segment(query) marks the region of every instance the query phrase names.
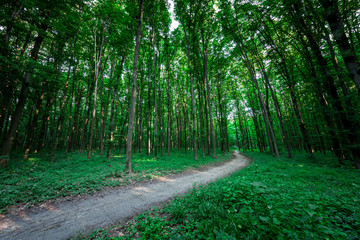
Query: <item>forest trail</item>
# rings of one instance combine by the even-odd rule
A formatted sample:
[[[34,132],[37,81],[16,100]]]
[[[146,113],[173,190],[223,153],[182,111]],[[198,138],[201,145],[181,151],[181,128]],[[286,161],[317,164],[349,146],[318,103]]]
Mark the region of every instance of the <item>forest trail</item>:
[[[232,160],[225,163],[219,166],[208,168],[204,170],[196,170],[189,173],[177,175],[173,177],[161,177],[154,183],[148,183],[128,189],[115,189],[107,192],[102,196],[98,195],[94,196],[88,196],[80,200],[65,202],[40,210],[23,214],[22,216],[9,215],[0,219],[0,239],[15,239],[19,240],[48,239],[67,239],[81,233],[89,233],[98,228],[108,226],[127,219],[149,209],[154,206],[172,198],[177,194],[183,194],[193,187],[194,184],[204,184],[226,176],[251,164],[251,160],[234,150]]]

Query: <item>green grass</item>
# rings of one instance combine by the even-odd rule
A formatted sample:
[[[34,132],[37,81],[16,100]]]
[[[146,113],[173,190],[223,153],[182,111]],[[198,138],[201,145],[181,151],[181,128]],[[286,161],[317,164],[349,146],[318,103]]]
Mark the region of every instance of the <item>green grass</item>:
[[[78,236],[78,239],[131,239],[135,238],[144,239],[360,239],[360,172],[355,169],[338,167],[336,161],[329,155],[317,155],[310,157],[305,154],[297,154],[294,159],[283,159],[279,161],[266,154],[256,153],[247,153],[255,159],[253,165],[236,173],[229,177],[203,187],[195,188],[188,194],[176,198],[160,210],[156,208],[140,215],[128,222],[106,230],[100,229],[85,237]]]
[[[114,155],[110,161],[105,157],[93,152],[91,160],[86,158],[86,153],[80,154],[78,153],[66,154],[59,152],[56,156],[54,164],[49,162],[47,155],[33,155],[25,160],[21,159],[21,155],[12,157],[9,169],[0,169],[0,213],[7,213],[8,207],[19,204],[27,204],[24,206],[29,206],[40,203],[47,200],[61,197],[72,196],[95,192],[107,186],[124,186],[137,182],[151,179],[155,175],[159,176],[172,173],[177,173],[187,169],[222,161],[229,159],[229,155],[226,156],[220,155],[219,159],[214,159],[210,157],[200,157],[195,163],[192,152],[172,152],[170,157],[166,156],[158,156],[157,160],[152,156],[149,157],[145,154],[133,154],[134,175],[127,175],[123,173],[125,160],[125,154]]]

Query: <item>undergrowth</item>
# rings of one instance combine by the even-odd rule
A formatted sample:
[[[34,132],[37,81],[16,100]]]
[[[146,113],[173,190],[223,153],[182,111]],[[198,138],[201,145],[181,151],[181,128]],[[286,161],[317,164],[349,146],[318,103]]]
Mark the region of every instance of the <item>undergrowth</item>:
[[[122,154],[115,154],[110,161],[105,156],[101,156],[97,153],[93,153],[91,159],[87,159],[85,154],[74,153],[68,154],[58,152],[56,155],[54,164],[49,162],[47,155],[33,155],[24,161],[21,155],[12,157],[9,169],[0,169],[0,213],[6,213],[9,207],[15,205],[22,204],[26,207],[43,202],[47,200],[70,196],[92,193],[108,186],[123,186],[131,184],[135,182],[145,181],[151,179],[155,176],[160,176],[172,173],[178,173],[189,168],[194,168],[212,163],[229,159],[229,155],[225,156],[219,154],[219,159],[214,159],[210,157],[203,157],[199,156],[197,161],[194,161],[193,152],[172,152],[170,156],[160,156],[156,159],[152,156],[148,156],[145,154],[133,154],[132,159],[135,173],[130,175],[123,172],[126,155]]]
[[[256,153],[247,153],[255,159],[253,165],[217,182],[195,188],[188,194],[176,198],[161,209],[156,208],[140,215],[128,222],[109,229],[99,229],[86,237],[79,236],[78,239],[241,239],[360,239],[360,194],[359,171],[351,168],[340,168],[329,155],[317,155],[310,157],[304,154],[297,154],[293,160],[284,158],[280,161],[266,154]]]

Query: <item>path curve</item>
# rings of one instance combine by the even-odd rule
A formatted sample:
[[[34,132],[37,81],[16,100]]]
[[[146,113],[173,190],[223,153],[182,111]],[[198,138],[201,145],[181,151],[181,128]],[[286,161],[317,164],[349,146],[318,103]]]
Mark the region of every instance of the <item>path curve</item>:
[[[20,217],[18,216],[10,215],[0,219],[0,239],[34,240],[41,239],[66,239],[74,236],[80,233],[89,233],[100,227],[105,227],[136,215],[153,207],[160,203],[170,199],[177,194],[183,194],[193,187],[194,184],[204,184],[225,177],[234,172],[249,165],[252,160],[236,151],[234,151],[232,160],[222,165],[214,167],[201,171],[198,170],[188,174],[175,176],[170,178],[164,177],[160,178],[156,183],[147,183],[141,186],[135,187],[128,189],[116,189],[103,196],[89,196],[77,201],[64,202],[49,208],[26,214]]]

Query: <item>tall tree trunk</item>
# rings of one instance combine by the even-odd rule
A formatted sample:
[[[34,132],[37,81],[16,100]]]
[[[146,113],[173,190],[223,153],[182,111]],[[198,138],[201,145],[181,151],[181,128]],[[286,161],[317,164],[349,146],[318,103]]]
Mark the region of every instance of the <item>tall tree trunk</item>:
[[[305,143],[305,148],[308,153],[312,153],[313,152],[313,148],[310,142],[310,138],[308,134],[308,132],[305,126],[304,120],[303,120],[302,116],[298,102],[295,92],[295,88],[293,84],[289,84],[288,86],[289,88],[292,104],[297,121]]]
[[[242,148],[240,148],[240,144],[238,130],[236,123],[236,118],[234,117],[233,121],[234,119],[234,125],[236,133],[236,145],[239,150]]]
[[[162,111],[162,103],[161,90],[161,86],[160,84],[159,91],[159,99],[160,97],[159,104],[159,116],[160,132],[160,140],[161,154],[163,157],[164,153],[164,122]]]
[[[290,77],[289,71],[285,57],[286,53],[283,48],[274,42],[273,38],[273,34],[271,34],[270,30],[271,28],[264,22],[265,31],[263,31],[264,35],[264,36],[270,43],[274,49],[280,59],[281,59],[280,64],[278,64],[281,74],[285,80],[290,91],[291,99],[296,118],[305,143],[305,148],[307,152],[311,153],[314,151],[313,150],[310,139],[303,120],[295,93],[295,87],[293,82],[291,78]],[[273,20],[269,17],[266,19],[274,26]],[[278,35],[276,34],[279,37]]]
[[[38,122],[38,118],[41,108],[45,92],[45,88],[47,87],[47,81],[46,79],[43,83],[42,89],[40,95],[40,96],[37,100],[35,108],[35,113],[32,120],[32,123],[29,128],[29,134],[27,140],[26,148],[24,156],[24,160],[28,158],[28,155],[33,145],[33,138],[35,134],[36,130],[37,122]]]
[[[223,108],[221,100],[222,98],[220,91],[221,91],[221,87],[218,83],[217,87],[218,101],[218,102],[220,117],[219,121],[220,139],[221,149],[224,155],[225,155],[225,148],[226,150],[225,141],[225,134],[224,123]]]
[[[93,90],[94,90],[90,80],[88,80],[87,93],[85,105],[86,109],[84,107],[84,117],[83,115],[84,121],[82,127],[80,139],[80,152],[83,152],[85,148],[85,144],[87,132],[88,125],[90,116],[91,103],[91,98]],[[91,66],[90,64],[89,71],[89,78],[91,78]]]
[[[288,158],[292,158],[292,154],[291,150],[290,145],[283,121],[282,115],[281,113],[280,106],[274,92],[269,80],[269,79],[264,66],[262,60],[260,60],[259,63],[265,79],[266,83],[270,90],[271,96],[273,100],[275,107],[281,130],[283,134],[283,140],[286,146],[286,148],[288,151]]]
[[[103,22],[102,33],[102,38],[99,56],[97,55],[96,40],[96,26],[94,31],[95,33],[95,42],[94,47],[95,51],[95,69],[94,67],[95,72],[94,95],[93,102],[93,106],[91,120],[90,129],[89,140],[87,148],[87,158],[90,159],[91,157],[92,144],[93,136],[95,121],[96,109],[97,91],[99,71],[101,66],[101,61],[103,53],[103,47],[105,39],[105,25]]]
[[[309,42],[311,50],[313,51],[316,59],[320,68],[320,71],[324,79],[324,86],[333,100],[333,104],[338,113],[340,113],[338,118],[335,119],[338,126],[343,126],[347,131],[345,135],[346,139],[351,145],[350,149],[352,153],[356,167],[360,169],[360,157],[359,140],[356,134],[358,132],[359,126],[358,115],[352,111],[352,106],[347,106],[346,111],[343,107],[340,100],[338,95],[337,90],[334,79],[331,74],[328,68],[327,63],[321,52],[320,46],[316,41],[314,37],[311,28],[310,30],[302,16],[299,20],[305,34]],[[342,114],[345,112],[347,114]],[[360,71],[360,68],[357,70]],[[295,9],[297,11],[299,10]],[[332,131],[332,129],[329,130]],[[337,139],[334,140],[337,141]]]
[[[0,144],[2,144],[4,140],[4,138],[6,135],[8,128],[9,123],[11,118],[12,105],[10,105],[7,110],[6,112],[5,110],[4,120],[1,138],[0,139]]]
[[[73,121],[74,113],[72,110],[73,106],[73,102],[75,89],[75,81],[76,67],[74,67],[73,70],[73,77],[71,94],[70,98],[69,107],[70,107],[69,112],[70,116],[69,117],[68,129],[66,137],[66,147],[65,152],[68,153],[69,151],[72,135],[72,130],[71,132],[73,125]]]
[[[65,117],[65,104],[67,96],[69,81],[71,69],[71,65],[70,64],[68,71],[67,82],[66,80],[64,92],[60,102],[60,112],[59,117],[57,122],[57,126],[56,130],[53,134],[54,138],[52,148],[51,146],[50,158],[50,162],[53,162],[54,160],[55,151],[56,151],[58,143],[58,139],[59,139],[63,123],[63,121]]]
[[[99,139],[100,155],[102,156],[104,152],[104,140],[105,122],[105,118],[106,120],[105,113],[105,101],[103,96],[104,80],[104,68],[102,68],[101,71],[101,84],[99,96],[101,100],[100,113],[100,128]],[[113,77],[113,75],[110,76]]]
[[[213,157],[216,158],[217,158],[216,153],[216,147],[215,134],[213,120],[212,112],[212,108],[210,100],[210,89],[208,76],[207,71],[207,43],[205,43],[205,40],[202,32],[202,36],[203,54],[204,71],[206,86],[207,93],[206,96],[206,101],[208,105],[209,110],[210,126],[211,130],[211,134],[213,150]]]
[[[206,127],[206,135],[207,155],[209,155],[210,157],[211,151],[211,146],[210,133],[209,129],[210,129],[209,125],[208,110],[209,109],[208,107],[206,91],[205,80],[204,78],[204,84],[203,82],[204,87],[203,92],[204,100],[205,104],[204,109],[205,113]]]
[[[259,100],[260,102],[260,106],[262,110],[265,126],[269,135],[268,136],[268,141],[271,149],[273,146],[277,158],[280,158],[275,136],[268,112],[266,108],[264,100],[259,88],[254,67],[249,58],[248,59],[248,55],[246,47],[244,46],[244,42],[243,38],[240,33],[238,22],[237,21],[237,25],[238,33],[236,37],[238,44],[240,44],[246,66],[251,76],[251,78],[254,84],[257,91]]]
[[[112,150],[114,146],[115,136],[114,138],[115,119],[115,108],[117,104],[117,99],[119,80],[120,80],[126,55],[127,53],[127,48],[121,58],[120,69],[118,76],[112,89],[112,94],[111,101],[110,105],[111,105],[109,124],[110,125],[109,130],[109,141],[107,153],[107,157],[110,161],[112,154]],[[112,66],[113,69],[116,66]]]
[[[142,134],[143,116],[143,108],[142,102],[143,94],[144,90],[143,92],[144,87],[143,86],[143,82],[144,72],[142,72],[141,75],[141,81],[140,83],[141,87],[140,91],[139,108],[139,128],[138,143],[139,153],[142,153]]]
[[[247,138],[247,132],[244,133],[242,125],[240,110],[239,102],[236,98],[236,110],[239,123],[240,135],[241,141],[241,145],[239,140],[237,141],[239,141],[238,145],[240,151],[240,144],[242,148],[243,153],[244,151],[245,153],[245,138]],[[236,119],[234,115],[234,119],[236,131],[237,131],[236,124]],[[247,130],[247,127],[245,125],[245,131]],[[247,143],[247,145],[249,145],[248,141],[246,141]],[[236,134],[238,134],[237,132]]]
[[[168,76],[167,87],[167,155],[170,156],[170,147],[171,149],[170,142],[170,130],[171,126],[170,122],[171,114],[171,104],[170,93],[171,89],[170,84],[170,80],[169,69],[167,69]]]
[[[154,15],[153,17],[153,34],[152,38],[153,58],[153,68],[154,90],[154,106],[153,110],[154,114],[154,134],[153,139],[154,137],[153,144],[154,158],[157,159],[158,141],[158,115],[157,96],[157,63],[156,65],[157,56],[155,46],[155,30]]]
[[[178,119],[177,123],[178,121],[178,151],[181,151],[182,149],[182,134],[183,132],[181,119],[182,117],[181,110],[178,110],[177,119]]]
[[[256,112],[257,112],[257,109],[255,109],[255,104],[252,99],[251,95],[249,93],[249,89],[248,92],[248,97],[253,116],[252,117],[253,123],[254,121],[255,132],[258,148],[260,152],[264,152],[265,151],[265,147],[263,143],[261,134],[260,133],[260,128]],[[273,152],[271,148],[271,152],[273,155]]]
[[[226,148],[227,152],[230,152],[229,141],[228,125],[228,122],[227,115],[225,112],[225,117],[224,126],[225,132]]]
[[[147,151],[147,155],[150,156],[151,152],[152,145],[151,136],[151,115],[152,111],[151,106],[151,89],[150,84],[151,86],[151,79],[149,75],[148,78],[148,90],[147,107],[147,142],[146,147]],[[149,50],[149,63],[151,60],[151,54]]]
[[[39,152],[44,148],[47,134],[48,132],[48,124],[50,119],[51,109],[54,101],[54,97],[52,95],[48,94],[44,111],[45,114],[43,115],[42,122],[39,134],[37,138],[37,143],[34,145],[36,146],[35,153]]]
[[[325,10],[325,16],[330,26],[331,31],[336,42],[339,47],[340,52],[342,56],[346,66],[360,94],[360,66],[359,62],[356,58],[356,54],[351,47],[348,37],[346,35],[343,20],[340,13],[337,1],[335,0],[319,0]]]
[[[269,143],[270,147],[273,146],[274,150],[275,153],[277,158],[280,158],[275,136],[269,117],[264,101],[263,97],[260,91],[256,77],[254,72],[254,68],[252,67],[250,62],[247,56],[247,53],[243,45],[241,44],[243,46],[244,56],[246,64],[251,76],[258,94],[258,96],[264,119],[264,122],[267,129],[267,131],[270,137],[269,138]]]
[[[194,96],[193,83],[194,81],[191,69],[190,47],[189,44],[190,46],[189,40],[190,36],[188,36],[186,32],[185,30],[185,36],[187,43],[187,48],[188,66],[190,82],[191,102],[191,109],[192,125],[192,130],[194,149],[194,159],[196,160],[198,159],[197,154],[197,134],[195,116],[195,105]],[[189,34],[190,35],[190,25],[188,26]]]
[[[135,48],[134,57],[133,69],[132,78],[132,86],[130,112],[130,116],[128,130],[126,149],[126,156],[125,171],[132,173],[133,171],[131,157],[132,143],[132,139],[134,120],[135,116],[136,98],[136,93],[137,65],[137,61],[139,53],[140,43],[141,32],[141,28],[143,16],[143,10],[144,0],[140,0],[140,13],[139,17]]]
[[[147,155],[150,156],[151,150],[151,100],[150,83],[150,77],[148,80],[149,89],[148,87],[148,104],[147,121]]]
[[[18,98],[19,100],[16,106],[7,136],[7,139],[3,142],[1,154],[3,156],[9,156],[10,154],[15,135],[17,129],[19,125],[22,113],[26,103],[28,94],[30,89],[30,83],[33,71],[33,67],[29,66],[28,70],[25,75],[20,94]],[[47,28],[48,30],[48,26],[45,22],[40,25],[40,30],[31,53],[31,57],[33,61],[37,61],[38,59],[40,48],[45,36]],[[3,163],[6,168],[9,160],[8,159],[4,159]],[[47,17],[44,18],[47,19]]]
[[[161,93],[162,93],[161,89],[162,87],[161,82],[160,80],[159,82],[159,119],[160,137],[160,147],[162,157],[164,154],[164,144],[163,124],[162,107],[162,97]],[[161,76],[161,61],[158,62],[160,62],[159,67],[159,81]],[[160,61],[160,56],[159,59]]]
[[[205,145],[204,128],[204,124],[203,111],[203,107],[202,105],[203,101],[201,95],[201,82],[199,81],[198,85],[198,89],[199,107],[199,114],[200,120],[199,118],[200,124],[200,143],[202,151],[202,157],[205,157]]]
[[[184,125],[184,147],[185,153],[188,149],[188,145],[187,147],[188,140],[188,136],[187,134],[188,128],[188,113],[186,108],[185,110],[185,104],[184,102],[183,113],[184,121],[183,119]]]
[[[80,111],[81,102],[82,96],[83,88],[80,83],[79,85],[77,95],[75,95],[75,110],[73,116],[73,123],[69,125],[70,132],[69,137],[67,152],[71,153],[73,151],[74,147],[75,144],[78,138],[79,127],[78,122]]]

